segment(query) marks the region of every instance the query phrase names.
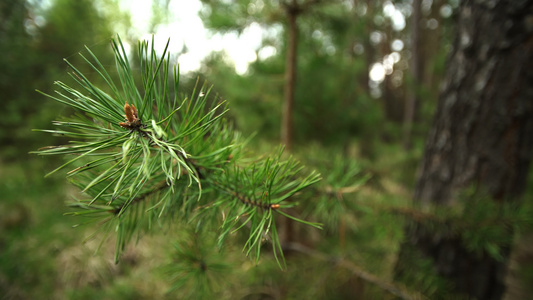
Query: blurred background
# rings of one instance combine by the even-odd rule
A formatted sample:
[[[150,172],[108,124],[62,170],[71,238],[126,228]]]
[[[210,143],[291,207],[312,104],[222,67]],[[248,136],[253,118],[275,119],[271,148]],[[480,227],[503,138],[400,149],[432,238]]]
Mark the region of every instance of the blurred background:
[[[395,299],[384,287],[392,281],[394,265],[403,236],[403,218],[385,208],[406,206],[410,203],[425,139],[435,111],[447,55],[451,52],[458,0],[377,0],[299,1],[298,10],[291,10],[290,1],[265,0],[205,1],[163,0],[142,1],[110,0],[1,0],[0,9],[0,295],[5,299],[192,299],[201,297],[191,284],[171,292],[172,282],[165,267],[172,263],[175,248],[167,243],[168,235],[155,233],[145,236],[128,250],[121,264],[112,264],[114,241],[106,242],[95,256],[101,239],[84,240],[94,229],[82,226],[71,228],[80,221],[63,214],[69,211],[64,204],[78,193],[60,173],[45,179],[45,174],[62,163],[59,157],[39,157],[28,153],[41,147],[66,142],[60,138],[31,130],[51,128],[51,121],[74,112],[36,92],[53,93],[53,81],[71,82],[65,58],[97,81],[97,74],[91,73],[78,54],[88,47],[113,71],[114,59],[109,40],[119,34],[133,57],[139,40],[154,38],[155,47],[162,49],[170,37],[171,62],[180,64],[182,93],[189,94],[198,78],[214,86],[214,91],[230,105],[229,116],[244,136],[256,135],[250,144],[258,153],[272,151],[282,142],[307,166],[322,172],[325,193],[303,204],[301,213],[327,225],[323,232],[307,232],[321,254],[312,258],[288,255],[289,270],[283,273],[268,257],[256,266],[245,258],[238,245],[221,257],[228,265],[216,297],[232,299]],[[525,255],[510,286],[522,291],[533,279],[532,253]],[[351,263],[332,266],[327,259],[320,260],[321,255],[340,257]],[[432,282],[409,290],[431,296]],[[173,232],[176,242],[185,235]],[[283,105],[288,101],[294,104],[288,111]],[[288,113],[293,117],[290,124],[284,118]],[[375,276],[369,281],[364,272]]]

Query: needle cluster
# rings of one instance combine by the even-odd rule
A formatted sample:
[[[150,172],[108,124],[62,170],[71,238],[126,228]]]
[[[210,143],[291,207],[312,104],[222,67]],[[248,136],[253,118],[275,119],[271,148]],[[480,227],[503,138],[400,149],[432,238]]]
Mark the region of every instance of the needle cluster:
[[[295,204],[290,200],[296,193],[321,179],[317,172],[309,172],[301,177],[302,167],[292,158],[282,159],[282,150],[271,157],[254,158],[247,155],[245,142],[224,116],[228,109],[226,102],[210,95],[210,88],[197,85],[189,97],[178,94],[179,73],[177,67],[171,72],[167,46],[162,54],[157,54],[151,43],[143,42],[139,44],[140,61],[138,69],[133,69],[120,38],[112,41],[116,64],[116,73],[107,69],[88,48],[88,57],[80,54],[93,70],[98,73],[106,84],[98,87],[67,61],[72,70],[71,76],[80,87],[74,88],[60,82],[55,83],[59,90],[54,95],[45,95],[77,110],[75,116],[53,123],[58,129],[43,131],[72,138],[68,144],[41,148],[35,152],[39,155],[61,155],[67,158],[65,163],[46,176],[63,169],[69,169],[66,175],[72,183],[80,188],[82,196],[70,204],[74,210],[68,214],[86,217],[107,234],[113,232],[116,236],[116,262],[127,243],[136,235],[176,219],[206,223],[202,218],[211,218],[218,227],[219,241],[237,229],[248,228],[250,232],[244,251],[258,258],[262,244],[270,242],[277,259],[282,266],[283,256],[275,225],[275,216],[285,216],[320,228],[319,224],[305,222],[285,213],[284,209]],[[218,212],[206,215],[205,210]],[[139,76],[142,82],[135,81]]]

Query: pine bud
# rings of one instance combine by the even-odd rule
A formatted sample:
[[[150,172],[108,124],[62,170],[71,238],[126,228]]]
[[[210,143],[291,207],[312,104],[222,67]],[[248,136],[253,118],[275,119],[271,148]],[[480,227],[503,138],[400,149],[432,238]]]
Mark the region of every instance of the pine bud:
[[[132,107],[126,102],[124,109],[125,115],[127,119],[131,124],[132,121],[133,123],[135,119],[134,116],[134,112],[136,112],[136,110],[134,106],[132,110]]]

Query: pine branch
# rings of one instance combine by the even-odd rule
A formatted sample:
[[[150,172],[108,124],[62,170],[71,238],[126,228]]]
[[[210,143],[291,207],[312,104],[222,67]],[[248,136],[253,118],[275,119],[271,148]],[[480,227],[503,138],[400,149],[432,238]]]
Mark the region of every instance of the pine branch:
[[[252,159],[245,156],[243,149],[245,143],[224,116],[228,104],[210,97],[210,87],[196,85],[190,97],[178,96],[179,73],[176,67],[171,78],[167,47],[160,56],[147,42],[139,43],[141,87],[137,87],[134,74],[120,38],[112,41],[117,68],[118,84],[94,54],[88,48],[89,58],[81,56],[105,82],[105,87],[98,87],[67,61],[72,70],[71,78],[81,87],[81,91],[57,81],[60,91],[47,96],[79,111],[78,115],[64,121],[52,122],[59,129],[42,131],[74,139],[65,145],[44,147],[33,153],[41,155],[64,155],[68,161],[51,172],[47,176],[67,167],[72,168],[67,174],[72,183],[80,188],[85,198],[78,200],[70,206],[78,209],[70,215],[89,217],[108,233],[113,229],[117,234],[116,261],[132,236],[142,230],[151,229],[153,220],[171,222],[176,213],[186,218],[199,213],[198,207],[225,211],[227,218],[222,221],[219,244],[228,233],[250,224],[250,236],[245,244],[246,254],[258,257],[263,240],[271,241],[277,261],[282,265],[283,257],[274,221],[274,213],[320,228],[319,224],[304,221],[284,213],[282,209],[296,204],[288,202],[292,196],[318,181],[321,177],[315,172],[300,178],[302,167],[292,158],[282,160],[282,149],[275,156]],[[210,197],[203,197],[206,192]]]
[[[169,188],[169,187],[165,181],[161,181],[160,183],[150,189],[150,190],[143,194],[135,198],[131,201],[130,205],[134,205],[142,202],[148,199],[153,195],[165,189]],[[120,205],[115,209],[111,212],[116,215],[120,213],[124,209],[124,205]]]
[[[239,200],[242,203],[249,206],[254,207],[261,208],[266,210],[273,209],[277,209],[281,206],[278,204],[267,203],[263,202],[264,197],[261,197],[261,199],[246,197],[246,196],[235,191],[229,189],[229,187],[225,187],[217,183],[214,184],[223,191]]]

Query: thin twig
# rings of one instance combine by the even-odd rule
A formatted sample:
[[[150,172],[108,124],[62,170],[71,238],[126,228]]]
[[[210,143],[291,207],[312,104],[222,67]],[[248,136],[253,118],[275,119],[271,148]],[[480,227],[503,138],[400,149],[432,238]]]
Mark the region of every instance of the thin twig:
[[[234,197],[244,204],[249,206],[256,207],[257,207],[268,210],[268,209],[272,209],[274,210],[280,208],[280,204],[270,203],[264,203],[262,200],[252,199],[241,194],[235,191],[230,188],[219,183],[215,181],[212,181],[215,187],[219,188],[222,191]]]
[[[285,246],[289,249],[326,261],[333,261],[338,265],[352,272],[356,276],[361,279],[375,285],[393,295],[399,298],[407,300],[414,300],[427,299],[427,297],[415,292],[407,292],[404,287],[401,287],[390,282],[385,281],[378,277],[364,270],[353,263],[342,258],[330,256],[318,251],[298,243],[290,243]]]
[[[156,193],[164,189],[169,187],[165,180],[160,182],[154,188],[143,194],[133,199],[128,205],[131,205],[139,203],[143,201],[148,197],[151,195]],[[115,215],[120,213],[126,204],[126,202],[115,209],[111,211]]]

